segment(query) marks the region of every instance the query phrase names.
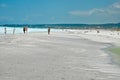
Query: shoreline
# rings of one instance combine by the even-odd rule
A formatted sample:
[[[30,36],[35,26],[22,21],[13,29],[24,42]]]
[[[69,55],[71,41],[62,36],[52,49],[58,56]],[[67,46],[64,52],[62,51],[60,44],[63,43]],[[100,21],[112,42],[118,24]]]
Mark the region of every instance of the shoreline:
[[[120,63],[118,59],[117,54],[111,51],[111,49],[116,47],[116,46],[110,43],[108,47],[106,48],[101,49],[104,50],[106,54],[108,54],[111,60],[111,64],[114,64],[119,66],[120,68]]]
[[[120,48],[120,47],[116,46],[111,46],[111,47],[107,49],[109,53],[110,53],[113,58],[113,62],[120,66],[120,55],[113,51],[112,50],[112,49],[119,48]]]

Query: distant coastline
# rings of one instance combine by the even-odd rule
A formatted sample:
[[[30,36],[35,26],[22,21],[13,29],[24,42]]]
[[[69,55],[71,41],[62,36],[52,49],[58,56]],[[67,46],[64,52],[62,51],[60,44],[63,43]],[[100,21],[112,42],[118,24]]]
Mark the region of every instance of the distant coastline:
[[[120,28],[120,23],[107,23],[105,24],[1,24],[0,27],[7,27],[5,26],[10,27],[21,27],[28,26],[30,28],[48,28],[48,27],[60,29],[86,29],[91,28],[95,28],[99,29],[97,28],[104,29],[116,29]]]

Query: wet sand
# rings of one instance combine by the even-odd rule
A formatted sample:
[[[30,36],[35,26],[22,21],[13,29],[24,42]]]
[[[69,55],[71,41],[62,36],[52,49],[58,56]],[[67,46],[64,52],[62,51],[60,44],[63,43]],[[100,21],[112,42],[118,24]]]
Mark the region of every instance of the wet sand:
[[[106,48],[110,45],[109,44],[101,42],[93,41],[87,38],[83,38],[83,34],[77,34],[77,35],[66,32],[55,32],[50,35],[46,35],[48,34],[43,32],[44,33],[31,33],[27,34],[7,35],[0,35],[0,80],[120,80],[120,67],[117,65],[112,63],[110,55],[109,55],[103,50],[102,49]]]

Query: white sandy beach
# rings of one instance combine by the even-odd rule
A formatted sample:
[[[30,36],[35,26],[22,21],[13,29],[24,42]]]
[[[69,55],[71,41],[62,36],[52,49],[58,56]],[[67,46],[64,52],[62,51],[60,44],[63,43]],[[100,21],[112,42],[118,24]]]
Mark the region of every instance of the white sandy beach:
[[[102,49],[106,48],[110,46],[108,43],[118,46],[120,45],[120,35],[117,35],[117,32],[113,31],[108,31],[102,30],[97,35],[96,30],[88,31],[90,30],[64,30],[66,31],[54,32],[53,32],[49,35],[47,35],[47,32],[31,33],[25,34],[18,34],[14,35],[10,34],[4,35],[0,35],[0,80],[120,80],[120,66],[111,62],[111,56]],[[83,33],[86,31],[88,33]]]

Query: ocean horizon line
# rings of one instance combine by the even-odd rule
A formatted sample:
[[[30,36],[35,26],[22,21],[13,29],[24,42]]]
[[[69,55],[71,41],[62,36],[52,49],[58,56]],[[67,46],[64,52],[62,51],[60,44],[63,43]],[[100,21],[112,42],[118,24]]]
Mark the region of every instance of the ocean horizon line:
[[[104,28],[102,29],[109,28],[116,28],[114,29],[119,28],[120,28],[120,23],[107,23],[105,24],[6,24],[0,25],[0,27],[21,27],[19,28],[26,26],[28,26],[30,28],[48,28],[48,27],[60,29],[67,29],[65,28],[70,29],[68,28],[72,29],[76,29],[81,28],[79,29],[84,28]]]
[[[65,25],[72,24],[70,25],[74,24],[72,25],[76,24],[81,25],[81,24],[88,25],[97,25],[110,24],[120,24],[120,22],[112,22],[114,23],[110,22],[112,23],[8,23],[0,24],[0,26],[3,25],[56,25],[67,24]]]

